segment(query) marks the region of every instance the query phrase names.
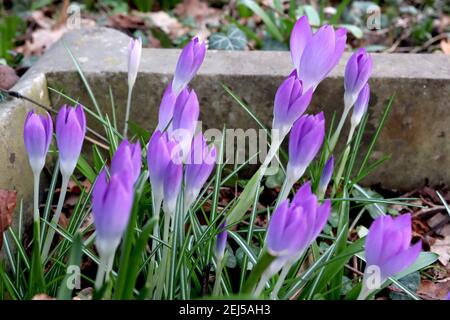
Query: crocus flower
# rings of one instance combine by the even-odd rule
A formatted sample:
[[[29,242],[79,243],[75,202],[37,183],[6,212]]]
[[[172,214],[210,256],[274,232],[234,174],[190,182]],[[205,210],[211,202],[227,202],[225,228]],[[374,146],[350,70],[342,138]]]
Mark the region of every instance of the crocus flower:
[[[176,100],[175,105],[172,126],[173,129],[172,136],[180,145],[183,159],[186,159],[190,149],[192,140],[194,136],[199,115],[199,105],[197,96],[194,90],[190,91],[186,89],[181,92]]]
[[[302,82],[298,79],[296,75],[290,75],[279,87],[276,93],[274,105],[274,116],[272,128],[280,130],[281,135],[287,134],[291,128],[294,122],[304,113],[310,102],[312,97],[313,92],[312,88],[304,93]]]
[[[136,79],[141,58],[142,46],[142,42],[141,38],[137,38],[139,39],[131,39],[129,43],[128,50],[128,84],[131,89],[134,86]]]
[[[107,178],[106,169],[103,169],[97,178],[93,188],[92,199],[92,208],[96,232],[96,247],[101,257],[110,257],[114,254],[116,249],[127,226],[131,211],[133,200],[132,178],[128,172],[124,171],[111,175],[109,179]]]
[[[290,181],[294,182],[301,178],[301,177],[310,163],[314,158],[320,149],[324,139],[325,133],[325,120],[322,112],[317,115],[304,115],[295,123],[291,131],[289,139],[289,159],[287,167],[287,176]]]
[[[411,214],[405,214],[395,218],[388,215],[377,217],[372,224],[369,229],[365,244],[365,249],[366,265],[363,282],[362,299],[368,296],[371,291],[377,289],[390,277],[394,276],[415,262],[421,251],[421,241],[411,246],[412,231],[411,226]],[[372,287],[372,283],[378,285],[378,288]],[[378,279],[373,279],[374,275]]]
[[[156,130],[150,139],[147,150],[147,157],[149,176],[153,194],[155,201],[160,204],[164,197],[164,180],[167,173],[167,168],[170,162],[174,159],[177,146],[176,142],[169,140],[168,134],[160,131]]]
[[[222,260],[223,258],[226,246],[228,234],[226,227],[226,219],[220,226],[220,232],[217,236],[216,243],[215,251],[215,255],[218,260]]]
[[[45,158],[49,148],[52,139],[53,129],[53,124],[51,116],[47,113],[44,115],[37,115],[33,109],[27,115],[24,126],[24,142],[29,158],[30,165],[34,175],[39,175],[45,164]]]
[[[308,181],[298,190],[290,205],[288,200],[283,201],[276,209],[270,221],[267,233],[267,247],[268,251],[272,256],[277,257],[271,268],[271,274],[276,273],[286,262],[291,263],[299,259],[302,254],[319,234],[323,228],[328,218],[331,208],[331,204],[329,200],[325,201],[322,205],[319,205],[317,198],[311,191],[311,185]]]
[[[356,101],[354,105],[354,107],[351,119],[351,125],[354,127],[358,126],[361,121],[362,118],[366,112],[368,107],[370,96],[370,88],[369,84],[366,84],[360,92]]]
[[[296,23],[293,28],[290,39],[290,47],[292,60],[299,78],[303,83],[303,90],[306,91],[312,88],[314,91],[317,86],[331,71],[338,63],[344,51],[346,42],[346,29],[342,28],[334,30],[332,26],[326,25],[323,26],[313,35],[307,16],[302,16]]]
[[[216,148],[213,146],[209,149],[202,133],[199,133],[192,141],[191,149],[187,158],[185,169],[185,204],[187,208],[194,202],[203,186],[213,170],[216,158]]]
[[[177,97],[172,88],[172,84],[169,83],[164,93],[160,104],[158,118],[158,123],[157,130],[162,132],[166,129],[169,133],[172,127],[171,123],[173,116],[174,112],[175,104]]]
[[[361,48],[352,55],[348,61],[346,66],[344,80],[345,93],[344,98],[346,107],[349,108],[354,104],[364,86],[365,86],[371,74],[372,70],[372,57],[368,54],[364,48]]]
[[[198,37],[195,37],[184,47],[181,53],[177,63],[173,81],[172,83],[172,87],[174,91],[177,95],[184,89],[196,74],[200,67],[204,59],[206,51],[206,46],[205,42],[201,42]]]
[[[76,166],[82,147],[86,131],[86,120],[82,105],[78,105],[74,108],[66,105],[63,105],[58,113],[56,121],[56,140],[59,151],[59,157],[60,169],[63,177],[67,177],[72,174]]]
[[[331,156],[326,163],[324,167],[320,178],[319,185],[318,189],[321,194],[325,194],[327,188],[332,176],[334,167],[334,158],[335,157]]]
[[[136,182],[139,177],[141,170],[141,147],[139,142],[132,144],[126,139],[121,142],[114,155],[111,161],[111,176],[122,171],[129,171],[133,184]]]

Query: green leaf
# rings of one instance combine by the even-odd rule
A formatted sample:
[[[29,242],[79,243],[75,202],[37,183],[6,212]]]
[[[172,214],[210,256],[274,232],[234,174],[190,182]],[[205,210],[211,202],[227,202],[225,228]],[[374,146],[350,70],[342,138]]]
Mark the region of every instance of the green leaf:
[[[412,292],[416,292],[418,287],[420,283],[420,273],[416,271],[398,280],[402,285]],[[394,300],[413,300],[411,297],[406,294],[402,292],[391,291],[389,294],[390,298]],[[393,286],[396,287],[400,289],[401,288],[395,285]]]
[[[81,234],[77,233],[74,238],[72,245],[69,261],[68,260],[66,275],[60,285],[57,296],[58,300],[71,300],[73,287],[68,285],[71,279],[71,277],[76,276],[70,272],[73,266],[80,267],[82,255],[82,241]]]
[[[268,14],[254,1],[252,0],[240,0],[240,2],[239,3],[246,6],[250,9],[258,16],[262,19],[267,28],[267,31],[277,40],[281,42],[285,41],[284,40],[283,36],[280,31],[275,24]]]
[[[363,37],[363,31],[358,27],[354,25],[346,24],[340,24],[342,25],[338,25],[338,27],[342,27],[346,29],[351,33],[352,33],[354,37],[358,39],[362,39]]]
[[[319,14],[315,8],[313,6],[309,5],[305,5],[300,7],[299,6],[300,16],[304,14],[305,15],[307,16],[309,21],[310,25],[317,27],[321,26],[321,22]]]
[[[246,36],[240,29],[233,25],[231,25],[226,34],[222,33],[215,33],[210,36],[209,43],[209,48],[219,50],[229,50],[233,51],[240,50],[244,50],[247,44],[247,40]]]

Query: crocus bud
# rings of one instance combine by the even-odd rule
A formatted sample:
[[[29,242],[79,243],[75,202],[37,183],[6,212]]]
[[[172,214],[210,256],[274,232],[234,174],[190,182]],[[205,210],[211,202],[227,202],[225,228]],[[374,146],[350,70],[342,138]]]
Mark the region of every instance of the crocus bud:
[[[139,39],[131,39],[129,43],[128,50],[128,85],[131,89],[134,86],[136,79],[141,58],[142,46],[142,42],[141,38],[137,38]]]
[[[167,172],[167,167],[175,156],[174,153],[177,146],[175,142],[170,140],[167,133],[163,133],[157,129],[150,139],[147,150],[147,157],[149,176],[153,194],[156,202],[161,202],[164,196],[164,179]]]
[[[36,175],[40,174],[45,164],[45,158],[49,148],[52,139],[53,129],[53,124],[51,116],[47,113],[44,115],[37,115],[33,109],[27,115],[24,125],[24,142],[29,158],[30,165],[33,172]]]
[[[125,171],[111,175],[110,179],[107,178],[106,169],[103,169],[98,176],[93,188],[92,197],[92,208],[96,232],[96,247],[101,257],[109,257],[113,255],[119,244],[122,236],[127,226],[132,207],[133,199],[132,179],[129,173]]]
[[[314,91],[317,86],[331,71],[339,61],[344,51],[346,42],[346,29],[342,28],[335,31],[332,26],[326,25],[323,26],[313,35],[307,17],[303,16],[295,24],[290,37],[290,47],[292,60],[299,78],[303,84],[303,90],[306,91],[312,88]]]
[[[61,174],[65,177],[71,176],[76,166],[82,147],[86,131],[86,120],[82,105],[78,105],[74,108],[69,106],[63,105],[58,113],[56,121],[56,140],[59,151],[59,159]]]
[[[311,89],[306,92],[303,92],[302,83],[295,75],[291,75],[281,84],[276,93],[274,105],[274,116],[272,128],[280,130],[281,135],[287,134],[296,120],[304,113],[312,98],[313,90]]]
[[[132,144],[126,139],[121,142],[114,155],[111,161],[111,176],[122,171],[129,171],[133,184],[136,182],[139,177],[141,170],[141,158],[142,154],[141,147],[139,142]]]
[[[181,53],[177,63],[173,81],[172,84],[172,88],[177,96],[188,84],[196,74],[200,67],[204,59],[206,51],[206,46],[205,42],[200,42],[199,38],[195,37],[184,47]]]
[[[199,133],[192,141],[191,149],[187,158],[185,169],[185,204],[187,208],[193,203],[199,194],[201,189],[210,175],[214,167],[216,159],[216,148],[213,146],[209,149],[202,133]]]
[[[366,84],[371,74],[372,70],[372,57],[368,54],[364,48],[361,48],[352,55],[348,61],[346,66],[344,80],[345,93],[344,98],[346,107],[349,108],[354,104],[358,97],[361,91]]]
[[[318,186],[319,191],[322,195],[325,194],[327,188],[332,176],[334,167],[334,158],[335,157],[331,156],[326,163],[324,167],[320,178],[319,187]]]
[[[219,229],[220,231],[218,235],[217,235],[215,251],[215,255],[218,261],[222,260],[224,255],[227,241],[228,233],[226,227],[226,220],[220,225]]]
[[[171,133],[172,124],[171,123],[173,117],[175,105],[176,99],[177,101],[177,96],[174,92],[170,83],[169,84],[164,93],[160,104],[158,118],[158,123],[157,130],[162,131],[166,130]]]
[[[395,218],[388,215],[377,217],[372,224],[369,229],[365,244],[365,248],[366,266],[363,281],[363,289],[361,298],[365,298],[374,290],[379,288],[386,280],[402,271],[415,262],[421,251],[421,241],[411,246],[410,245],[412,236],[411,221],[411,214],[405,214]]]
[[[351,119],[351,125],[355,127],[358,126],[361,121],[362,118],[366,112],[368,107],[370,96],[370,88],[369,84],[366,84],[360,92],[356,101],[354,105],[354,107]]]
[[[316,115],[304,115],[295,123],[291,131],[289,139],[289,159],[287,167],[287,176],[290,181],[296,181],[301,178],[305,171],[320,149],[324,140],[325,132],[325,120],[322,112]]]
[[[290,205],[288,200],[283,201],[276,209],[270,221],[267,233],[267,248],[269,253],[277,258],[272,268],[273,273],[277,272],[286,262],[294,262],[299,259],[302,253],[306,250],[319,234],[324,227],[330,213],[331,205],[329,199],[320,206],[316,197],[311,191],[311,186],[309,181],[298,190]]]
[[[196,93],[192,90],[184,89],[179,95],[176,101],[174,111],[172,126],[173,129],[172,136],[180,145],[183,161],[187,156],[189,152],[192,140],[194,136],[199,115],[199,105]]]

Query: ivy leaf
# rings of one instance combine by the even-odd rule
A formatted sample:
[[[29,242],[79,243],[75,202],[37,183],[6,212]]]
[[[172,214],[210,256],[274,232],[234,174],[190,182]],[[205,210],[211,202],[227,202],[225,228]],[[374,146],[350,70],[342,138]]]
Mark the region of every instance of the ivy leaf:
[[[230,50],[234,51],[239,50],[244,50],[247,45],[247,40],[246,36],[240,29],[233,25],[228,29],[226,34],[221,32],[212,34],[209,40],[209,48],[219,50]]]

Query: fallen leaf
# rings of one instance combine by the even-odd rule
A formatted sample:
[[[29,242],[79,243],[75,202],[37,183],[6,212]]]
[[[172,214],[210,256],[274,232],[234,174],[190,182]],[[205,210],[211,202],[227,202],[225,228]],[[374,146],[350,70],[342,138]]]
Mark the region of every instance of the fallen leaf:
[[[56,298],[48,296],[49,295],[43,294],[39,294],[35,295],[32,299],[33,300],[56,300]]]
[[[441,40],[440,44],[441,46],[441,48],[444,53],[445,54],[450,55],[450,41],[448,40]]]
[[[145,21],[142,17],[135,15],[116,14],[108,17],[109,23],[108,25],[115,28],[124,29],[144,29],[147,27]]]
[[[446,299],[447,295],[450,290],[450,281],[448,278],[446,281],[440,282],[433,282],[429,280],[422,280],[417,291],[419,295],[427,297],[434,300],[441,300]]]
[[[438,259],[442,265],[447,266],[450,260],[450,236],[446,236],[445,238],[441,239],[436,239],[434,243],[430,246],[430,251],[435,253],[439,255]]]
[[[3,232],[9,228],[12,223],[14,210],[15,210],[17,197],[17,192],[12,190],[8,190],[0,189],[0,250],[3,243]]]
[[[15,70],[7,65],[0,65],[0,88],[2,89],[9,90],[17,82],[19,78],[16,73]]]
[[[156,11],[158,12],[143,13],[141,14],[149,19],[150,25],[152,27],[156,27],[160,29],[167,34],[173,39],[177,38],[188,32],[188,29],[184,27],[177,19],[171,16],[167,13],[163,11]]]

